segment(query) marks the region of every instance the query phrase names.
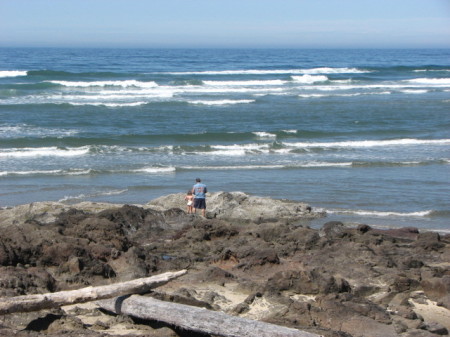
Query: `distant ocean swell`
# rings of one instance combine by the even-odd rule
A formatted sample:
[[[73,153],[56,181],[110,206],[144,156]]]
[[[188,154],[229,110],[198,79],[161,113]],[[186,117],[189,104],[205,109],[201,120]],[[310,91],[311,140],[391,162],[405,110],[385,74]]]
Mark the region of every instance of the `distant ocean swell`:
[[[404,73],[413,72],[421,73],[422,72],[429,72],[433,73],[440,72],[450,72],[450,68],[443,66],[433,66],[426,65],[422,66],[366,67],[364,69],[352,67],[319,67],[299,69],[252,69],[224,70],[188,71],[173,71],[151,72],[145,72],[144,75],[156,75],[160,74],[167,75],[254,75],[301,74],[307,74],[311,75],[318,74],[360,74],[376,72],[392,72],[392,71]],[[21,77],[25,76],[36,77],[81,77],[79,76],[111,77],[143,75],[143,72],[132,73],[128,72],[111,72],[107,71],[95,72],[80,72],[58,71],[50,70],[0,70],[0,78],[5,77]]]
[[[78,156],[99,153],[103,154],[107,153],[134,152],[165,152],[178,153],[187,152],[201,154],[244,155],[247,153],[286,153],[291,151],[312,150],[316,149],[318,151],[329,149],[350,148],[404,147],[425,145],[432,146],[446,146],[450,145],[450,139],[396,139],[392,140],[366,140],[334,142],[285,142],[218,145],[211,144],[194,146],[190,145],[167,145],[152,147],[127,147],[121,146],[89,145],[71,148],[72,147],[36,147],[0,149],[0,158],[10,157],[11,158],[50,156],[63,157]]]
[[[12,171],[0,171],[0,177],[25,176],[65,176],[114,174],[162,174],[173,173],[183,171],[214,170],[220,170],[224,171],[231,170],[273,170],[310,168],[349,167],[365,167],[369,168],[390,166],[394,167],[444,164],[449,164],[449,160],[445,161],[416,162],[326,162],[319,162],[315,161],[274,165],[267,164],[263,165],[228,165],[206,166],[205,165],[193,166],[186,165],[177,167],[144,167],[133,169],[91,169],[74,168],[70,169],[46,170]]]
[[[101,106],[110,107],[137,107],[147,104],[163,102],[181,102],[194,104],[217,105],[229,105],[255,103],[259,97],[267,95],[285,95],[302,98],[333,97],[348,97],[375,94],[423,94],[448,90],[450,86],[450,78],[417,78],[393,81],[384,81],[373,83],[364,79],[352,78],[333,78],[323,75],[307,75],[292,76],[287,79],[268,79],[258,80],[254,79],[216,80],[201,80],[193,84],[183,84],[159,83],[153,79],[144,81],[134,79],[101,81],[97,80],[88,81],[54,80],[49,80],[33,83],[0,84],[0,105],[60,104]],[[236,98],[231,95],[247,95],[244,97]]]

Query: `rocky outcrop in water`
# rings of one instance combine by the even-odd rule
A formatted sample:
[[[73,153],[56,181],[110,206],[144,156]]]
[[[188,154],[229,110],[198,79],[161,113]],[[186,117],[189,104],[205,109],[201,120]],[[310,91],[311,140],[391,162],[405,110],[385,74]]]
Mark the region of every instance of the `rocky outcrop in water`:
[[[253,197],[239,193],[219,193],[208,198],[208,218],[185,214],[183,195],[172,195],[155,200],[141,207],[129,205],[117,206],[85,203],[82,208],[47,204],[45,210],[36,206],[20,206],[29,213],[20,215],[19,209],[1,210],[0,215],[2,233],[0,239],[0,296],[8,296],[56,291],[127,280],[172,270],[189,269],[188,274],[153,291],[150,295],[160,299],[199,306],[300,329],[328,336],[446,336],[450,327],[450,236],[408,228],[392,230],[379,230],[365,225],[349,228],[338,222],[328,222],[319,230],[298,226],[298,219],[322,215],[304,204]],[[116,327],[126,325],[128,334],[169,336],[184,335],[174,328],[105,315],[94,307],[88,309],[75,308],[30,314],[5,315],[0,325],[0,335],[11,336],[57,335],[62,333],[77,336],[99,336],[107,332],[115,336]]]
[[[275,222],[288,219],[290,221],[302,219],[311,219],[325,216],[325,212],[318,212],[313,210],[311,206],[305,203],[286,200],[277,200],[266,197],[251,196],[242,192],[218,192],[207,195],[207,218],[213,218],[260,223],[265,222]],[[179,208],[184,209],[185,205],[184,198],[184,194],[172,194],[170,195],[161,197],[150,202],[146,206],[161,210],[172,208]]]

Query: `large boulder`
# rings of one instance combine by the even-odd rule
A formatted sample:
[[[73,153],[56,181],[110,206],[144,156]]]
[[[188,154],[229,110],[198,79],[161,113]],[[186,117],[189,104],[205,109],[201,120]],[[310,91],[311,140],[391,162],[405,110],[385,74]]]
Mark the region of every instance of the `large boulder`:
[[[207,218],[216,218],[232,220],[244,220],[258,223],[269,222],[276,222],[284,219],[291,220],[295,220],[305,218],[318,218],[326,215],[322,212],[316,212],[306,203],[284,200],[278,200],[265,197],[251,196],[242,192],[215,192],[207,195]],[[181,193],[177,194],[173,194],[161,197],[151,201],[145,207],[153,208],[159,210],[166,210],[172,208],[178,208],[185,209],[184,194]]]
[[[72,209],[76,209],[80,211],[85,211],[91,213],[97,213],[104,210],[116,207],[121,207],[121,204],[115,204],[91,202],[82,202],[77,204],[71,205],[58,202],[45,201],[43,202],[35,202],[28,204],[18,205],[14,207],[9,207],[0,209],[0,227],[8,226],[14,224],[21,224],[25,222],[35,221],[41,224],[48,224],[54,222],[62,212],[67,212]]]

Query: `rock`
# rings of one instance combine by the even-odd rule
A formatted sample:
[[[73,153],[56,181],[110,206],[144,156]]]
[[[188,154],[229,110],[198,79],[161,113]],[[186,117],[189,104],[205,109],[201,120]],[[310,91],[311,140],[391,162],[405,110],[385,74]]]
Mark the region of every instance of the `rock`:
[[[402,277],[401,275],[396,277],[393,284],[391,285],[394,291],[401,292],[409,291],[414,290],[419,286],[419,282],[416,280],[403,276]]]
[[[255,266],[262,266],[268,264],[279,264],[280,262],[279,258],[276,251],[273,249],[267,248],[269,249],[254,250],[256,251],[252,253],[249,258],[245,259],[243,263],[240,264],[236,267],[247,269],[251,268]]]
[[[415,227],[401,227],[403,228],[389,229],[383,230],[381,231],[382,233],[393,237],[405,239],[413,239],[413,240],[417,238],[419,234],[419,230]]]
[[[391,230],[380,230],[363,225],[353,228],[338,222],[328,222],[319,230],[298,226],[299,220],[324,215],[314,212],[307,204],[254,197],[238,192],[219,192],[208,195],[208,218],[184,213],[184,194],[175,194],[157,199],[144,206],[85,203],[71,206],[54,203],[36,204],[0,211],[2,234],[0,238],[0,295],[9,296],[79,288],[89,285],[101,285],[172,270],[189,269],[188,274],[153,291],[151,295],[166,300],[195,305],[298,328],[328,337],[349,336],[435,336],[446,331],[445,318],[438,321],[442,326],[436,325],[416,306],[438,301],[434,308],[445,315],[450,307],[450,236],[441,236],[435,233],[420,233],[413,227]],[[59,317],[49,324],[51,335],[100,336],[93,329],[96,324],[77,325],[62,313],[50,313]],[[14,326],[13,320],[3,319],[0,334],[7,330],[8,337]],[[48,324],[47,313],[26,321],[39,320]],[[136,328],[136,323],[130,320],[124,323],[131,329]],[[40,332],[25,330],[21,332],[35,336]],[[111,325],[98,323],[98,327],[108,330]],[[147,335],[158,335],[151,328]]]
[[[291,271],[279,272],[269,279],[266,286],[267,291],[272,292],[288,291],[300,294],[325,294],[347,292],[351,291],[350,286],[346,280],[329,276],[324,273],[315,270],[309,271]]]
[[[0,296],[16,296],[28,294],[42,293],[55,291],[57,287],[56,284],[56,280],[44,268],[38,267],[32,267],[28,268],[8,266],[9,267],[0,267]]]
[[[260,223],[267,222],[275,222],[281,219],[294,219],[323,217],[324,213],[318,212],[314,212],[310,206],[304,203],[284,200],[275,200],[270,198],[251,196],[241,192],[215,192],[207,195],[207,217],[211,218],[242,220]],[[174,194],[162,197],[151,201],[145,206],[160,210],[164,210],[172,208],[177,208],[184,209],[184,194]]]
[[[67,261],[67,262],[62,264],[59,271],[63,273],[66,272],[70,273],[77,274],[81,272],[83,268],[83,264],[81,260],[77,257],[72,257],[72,258]]]
[[[438,323],[434,322],[428,322],[430,323],[425,323],[424,329],[434,334],[439,335],[448,335],[448,331],[445,327]]]
[[[441,242],[439,233],[435,232],[423,232],[425,233],[420,233],[417,238],[416,245],[416,246],[425,250],[437,251],[445,246],[445,244]]]
[[[449,300],[446,298],[450,296],[450,275],[445,275],[441,277],[435,277],[422,280],[421,286],[427,296],[431,299],[436,301],[440,301],[441,303],[446,304]],[[446,308],[450,309],[450,307]]]
[[[109,208],[118,207],[123,205],[117,205],[104,203],[84,202],[73,205],[68,205],[57,202],[50,202],[36,202],[28,204],[20,205],[10,208],[4,209],[0,209],[0,227],[16,224],[20,224],[29,221],[35,221],[42,224],[48,224],[54,222],[61,213],[69,211],[71,209],[75,209],[87,212],[96,213]]]
[[[389,320],[389,316],[383,312],[382,308],[375,305],[367,301],[357,302],[346,301],[335,297],[328,296],[320,300],[319,304],[313,306],[310,311],[311,315],[315,322],[321,326],[333,327],[332,330],[344,331],[352,336],[397,337],[398,335],[393,324],[385,324]]]
[[[369,226],[365,224],[359,224],[357,227],[357,231],[363,234],[373,229]]]
[[[328,239],[333,239],[337,238],[338,239],[343,237],[347,235],[348,231],[345,226],[342,222],[335,221],[331,221],[324,224],[320,231],[320,236],[324,236]]]

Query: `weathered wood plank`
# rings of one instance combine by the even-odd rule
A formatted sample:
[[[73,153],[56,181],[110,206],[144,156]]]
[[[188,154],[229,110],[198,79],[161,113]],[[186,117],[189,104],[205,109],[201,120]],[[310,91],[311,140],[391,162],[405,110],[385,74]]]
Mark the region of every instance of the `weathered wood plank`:
[[[206,333],[226,337],[318,337],[318,335],[294,329],[263,322],[229,315],[224,313],[176,303],[162,301],[149,297],[134,295],[127,298],[121,298],[98,301],[97,304],[104,309],[117,314],[123,314],[143,319],[153,320],[165,322],[190,331]]]
[[[64,305],[80,303],[126,295],[146,292],[150,289],[154,288],[166,283],[170,280],[186,274],[187,270],[182,270],[175,272],[169,272],[145,278],[136,279],[130,281],[95,287],[90,287],[74,290],[42,294],[28,295],[4,298],[0,298],[0,314],[4,314],[18,312],[28,312],[59,307]]]

